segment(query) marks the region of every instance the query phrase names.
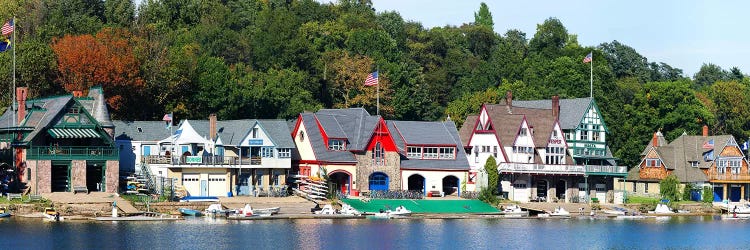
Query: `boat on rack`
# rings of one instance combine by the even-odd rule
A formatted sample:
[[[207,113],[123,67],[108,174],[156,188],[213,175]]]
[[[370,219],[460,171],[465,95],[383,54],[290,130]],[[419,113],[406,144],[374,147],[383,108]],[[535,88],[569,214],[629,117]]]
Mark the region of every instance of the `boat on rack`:
[[[59,222],[64,220],[64,219],[55,209],[51,207],[47,207],[44,212],[43,215],[44,216],[43,219],[44,221],[53,222]]]
[[[187,196],[181,199],[180,198],[180,202],[217,202],[219,201],[218,197],[212,196]]]
[[[198,217],[203,216],[202,212],[200,211],[188,208],[179,208],[178,211],[184,216],[194,216]]]
[[[0,218],[4,218],[12,216],[11,215],[11,213],[5,208],[7,207],[0,207]]]

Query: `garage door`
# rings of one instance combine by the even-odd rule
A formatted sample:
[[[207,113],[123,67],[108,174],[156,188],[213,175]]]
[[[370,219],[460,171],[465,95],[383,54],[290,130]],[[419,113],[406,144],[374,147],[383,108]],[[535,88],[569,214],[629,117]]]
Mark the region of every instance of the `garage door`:
[[[529,202],[529,197],[530,193],[526,181],[516,181],[513,185],[513,190],[511,190],[511,192],[512,200],[520,202]]]
[[[601,203],[606,203],[606,184],[597,184],[595,185],[596,193],[596,197],[599,201]]]
[[[199,196],[200,194],[200,189],[199,174],[183,174],[182,184],[183,186],[187,191],[189,196]]]
[[[227,196],[227,191],[228,193],[226,182],[226,175],[224,174],[209,174],[208,184],[209,186],[209,196]]]

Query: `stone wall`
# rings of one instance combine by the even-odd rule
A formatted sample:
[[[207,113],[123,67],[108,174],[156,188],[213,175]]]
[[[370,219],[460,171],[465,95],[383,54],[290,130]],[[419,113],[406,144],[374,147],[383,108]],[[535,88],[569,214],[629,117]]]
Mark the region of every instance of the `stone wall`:
[[[31,193],[51,193],[51,160],[43,160],[41,161],[33,160],[31,161],[27,161],[27,167],[26,171],[31,171],[31,178],[26,185],[31,188],[32,192]]]
[[[372,151],[367,151],[364,153],[359,153],[355,155],[358,162],[357,167],[357,172],[358,186],[361,191],[369,191],[369,176],[376,172],[382,172],[389,176],[389,190],[401,190],[400,159],[400,155],[396,152],[385,152],[385,161],[382,166],[373,164],[372,155]]]
[[[72,188],[77,187],[86,187],[86,161],[82,160],[72,160],[71,163],[71,180],[70,189],[72,192]]]
[[[115,160],[110,160],[106,162],[105,179],[106,177],[105,184],[105,188],[106,186],[105,192],[112,193],[117,193],[119,190],[119,161]]]

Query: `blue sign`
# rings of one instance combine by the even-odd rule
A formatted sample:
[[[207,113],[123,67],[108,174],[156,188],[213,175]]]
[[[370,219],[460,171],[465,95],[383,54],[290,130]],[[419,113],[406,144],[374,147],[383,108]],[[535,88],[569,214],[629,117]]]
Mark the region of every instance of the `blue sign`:
[[[248,145],[259,146],[259,145],[263,145],[263,139],[249,139],[248,141]]]

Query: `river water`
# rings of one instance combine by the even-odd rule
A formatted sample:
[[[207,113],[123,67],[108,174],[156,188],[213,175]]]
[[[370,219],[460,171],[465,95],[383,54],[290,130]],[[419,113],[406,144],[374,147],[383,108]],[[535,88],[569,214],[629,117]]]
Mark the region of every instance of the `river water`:
[[[664,248],[681,249],[750,249],[750,220],[727,221],[716,217],[679,217],[628,221],[605,219],[474,219],[316,220],[229,221],[218,219],[202,218],[171,222],[114,222],[68,221],[60,223],[43,222],[39,219],[12,218],[0,220],[0,249],[660,249]]]

